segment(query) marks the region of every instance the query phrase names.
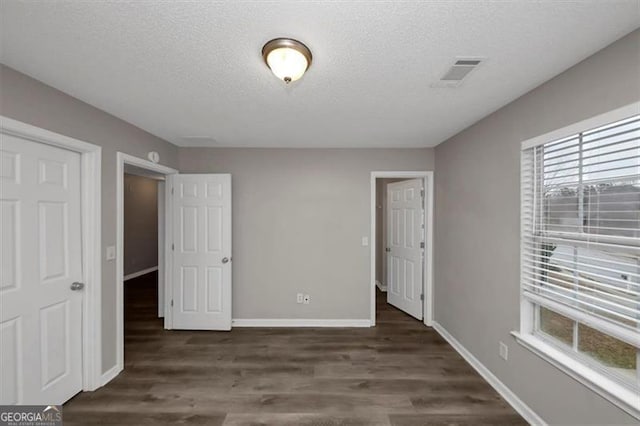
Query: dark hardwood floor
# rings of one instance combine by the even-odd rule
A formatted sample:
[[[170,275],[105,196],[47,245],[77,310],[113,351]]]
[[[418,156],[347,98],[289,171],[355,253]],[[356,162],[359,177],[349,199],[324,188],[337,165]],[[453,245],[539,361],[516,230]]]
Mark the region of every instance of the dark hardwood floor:
[[[378,293],[378,325],[374,328],[235,328],[231,332],[165,331],[156,313],[156,275],[150,274],[127,282],[125,288],[125,370],[109,384],[95,392],[79,394],[64,406],[65,425],[162,425],[177,424],[210,425],[314,425],[321,426],[396,425],[527,424],[435,331],[386,304],[385,294]]]

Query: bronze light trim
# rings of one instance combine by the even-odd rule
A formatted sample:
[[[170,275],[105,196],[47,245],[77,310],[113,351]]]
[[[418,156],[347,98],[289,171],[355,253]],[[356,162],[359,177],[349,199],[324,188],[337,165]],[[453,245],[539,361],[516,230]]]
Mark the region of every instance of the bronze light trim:
[[[263,59],[266,65],[271,69],[267,61],[268,55],[274,50],[280,48],[289,48],[297,51],[305,57],[307,61],[307,67],[305,70],[305,74],[311,65],[312,61],[312,54],[309,48],[303,43],[297,40],[289,38],[277,38],[269,41],[264,45],[262,49],[262,53]],[[285,78],[285,83],[289,83],[291,81]]]

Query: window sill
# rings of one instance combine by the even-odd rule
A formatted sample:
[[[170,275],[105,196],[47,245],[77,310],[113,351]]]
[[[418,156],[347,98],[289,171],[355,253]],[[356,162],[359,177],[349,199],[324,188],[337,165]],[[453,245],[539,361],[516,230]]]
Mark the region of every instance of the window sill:
[[[519,333],[514,331],[512,334],[521,345],[530,350],[562,371],[619,407],[626,412],[635,418],[640,419],[640,395],[612,380],[595,370],[578,361],[565,353],[540,339],[534,336]]]

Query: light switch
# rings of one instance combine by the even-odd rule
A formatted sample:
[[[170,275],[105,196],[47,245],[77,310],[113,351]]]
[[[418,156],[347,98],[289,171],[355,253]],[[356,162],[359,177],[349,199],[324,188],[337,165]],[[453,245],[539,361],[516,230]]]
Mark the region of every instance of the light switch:
[[[368,237],[364,236],[366,237],[362,237],[362,246],[365,247],[369,245],[369,241]]]
[[[116,256],[116,250],[115,246],[109,246],[107,247],[106,248],[106,261],[115,260]]]

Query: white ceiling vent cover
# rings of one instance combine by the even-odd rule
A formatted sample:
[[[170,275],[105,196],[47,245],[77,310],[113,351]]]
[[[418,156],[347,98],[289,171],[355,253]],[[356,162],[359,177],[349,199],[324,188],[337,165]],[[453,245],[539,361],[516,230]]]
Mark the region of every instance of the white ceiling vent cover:
[[[446,71],[439,81],[435,82],[431,87],[457,87],[461,85],[462,81],[482,63],[484,62],[485,58],[472,57],[474,58],[457,58],[450,68]]]
[[[182,136],[181,139],[186,147],[207,147],[219,145],[218,141],[212,137],[206,136]]]

